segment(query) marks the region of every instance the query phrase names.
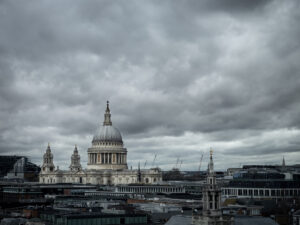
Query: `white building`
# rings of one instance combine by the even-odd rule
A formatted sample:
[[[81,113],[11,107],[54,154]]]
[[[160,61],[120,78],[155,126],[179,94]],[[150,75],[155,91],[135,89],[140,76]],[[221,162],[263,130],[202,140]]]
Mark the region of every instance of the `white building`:
[[[82,169],[80,162],[80,156],[76,145],[71,159],[70,170],[63,170],[55,169],[53,162],[53,155],[51,151],[49,143],[47,149],[43,157],[43,163],[39,178],[40,183],[69,183],[96,184],[113,185],[120,184],[143,183],[154,184],[162,181],[162,173],[159,168],[155,168],[144,170],[136,169],[138,170],[128,170],[127,163],[127,149],[124,147],[121,134],[118,129],[112,126],[111,116],[109,106],[109,102],[107,102],[107,106],[105,111],[103,124],[92,140],[92,146],[87,150],[88,156],[88,162],[87,169]]]

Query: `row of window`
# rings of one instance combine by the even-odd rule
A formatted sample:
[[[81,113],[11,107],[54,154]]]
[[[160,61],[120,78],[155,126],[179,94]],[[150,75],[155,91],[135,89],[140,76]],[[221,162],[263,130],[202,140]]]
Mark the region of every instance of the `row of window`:
[[[176,192],[181,193],[185,190],[183,188],[177,187],[118,187],[118,191],[121,192],[138,192],[136,193],[143,192],[147,192],[151,193],[158,192]]]
[[[76,182],[83,183],[83,178],[81,177],[77,178],[73,177],[74,178],[63,178],[63,182]],[[122,183],[122,179],[125,183],[129,183],[130,178],[128,177],[124,178],[120,177],[116,178],[111,178],[117,183]],[[42,178],[42,182],[45,183],[56,183],[56,182],[55,178],[53,178],[49,177],[51,178]],[[100,184],[103,183],[103,179],[99,178],[96,180],[98,181],[96,182]],[[148,178],[144,178],[144,182],[146,183],[150,183],[150,179]],[[132,184],[133,183],[137,181],[136,178],[132,177],[131,180]],[[91,182],[90,181],[90,178],[87,178],[87,183]],[[153,178],[153,182],[155,182],[158,180],[155,178]],[[109,178],[107,182],[110,184],[111,182]]]
[[[223,188],[222,191],[223,195],[227,195],[244,196],[257,196],[264,197],[275,196],[279,197],[296,196],[300,196],[300,189],[237,189],[227,188]]]
[[[118,142],[94,142],[93,145],[109,146],[122,146],[122,143]]]

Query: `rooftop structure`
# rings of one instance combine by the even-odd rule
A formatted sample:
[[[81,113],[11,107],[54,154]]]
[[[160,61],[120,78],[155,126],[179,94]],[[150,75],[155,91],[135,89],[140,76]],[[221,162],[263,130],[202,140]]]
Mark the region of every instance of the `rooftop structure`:
[[[275,199],[273,200],[299,198],[300,194],[300,183],[299,181],[300,175],[298,171],[297,166],[287,166],[283,157],[282,166],[251,165],[243,166],[243,168],[235,169],[228,169],[228,172],[232,175],[232,179],[226,186],[222,187],[222,193],[225,198],[243,198],[266,199]]]

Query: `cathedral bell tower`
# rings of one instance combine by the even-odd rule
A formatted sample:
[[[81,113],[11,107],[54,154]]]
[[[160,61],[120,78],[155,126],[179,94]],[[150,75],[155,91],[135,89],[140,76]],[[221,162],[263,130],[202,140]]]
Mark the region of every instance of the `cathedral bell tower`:
[[[50,145],[48,142],[48,148],[47,146],[46,152],[43,157],[43,163],[41,172],[43,173],[52,172],[54,171],[55,167],[53,163],[53,153],[52,155]]]
[[[80,155],[78,153],[77,145],[75,145],[74,151],[71,157],[71,165],[69,167],[71,171],[80,171],[82,168],[80,162]]]
[[[220,186],[217,185],[216,180],[216,176],[214,170],[213,156],[213,152],[211,148],[210,153],[210,160],[208,166],[206,182],[206,184],[203,189],[203,209],[201,214],[194,214],[192,218],[192,224],[195,225],[233,225],[234,221],[232,217],[230,216],[226,216],[222,215],[221,206],[221,190]]]

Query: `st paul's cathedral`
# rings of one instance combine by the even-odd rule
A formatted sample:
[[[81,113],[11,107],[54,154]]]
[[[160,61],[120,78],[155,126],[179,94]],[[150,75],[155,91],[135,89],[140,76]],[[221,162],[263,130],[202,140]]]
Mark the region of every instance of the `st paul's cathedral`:
[[[162,181],[162,173],[159,168],[145,169],[141,170],[140,168],[134,170],[128,169],[127,162],[127,150],[124,146],[121,134],[118,129],[112,126],[111,115],[108,101],[104,117],[104,121],[99,130],[92,140],[92,146],[87,150],[88,156],[88,161],[87,168],[83,169],[80,162],[80,156],[76,145],[71,158],[69,170],[64,170],[56,169],[53,162],[53,157],[49,143],[43,158],[43,163],[39,177],[39,183],[71,183],[94,184],[112,185],[137,183],[154,184]]]

